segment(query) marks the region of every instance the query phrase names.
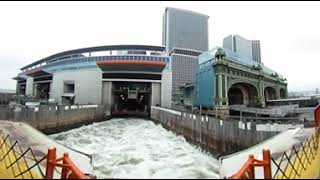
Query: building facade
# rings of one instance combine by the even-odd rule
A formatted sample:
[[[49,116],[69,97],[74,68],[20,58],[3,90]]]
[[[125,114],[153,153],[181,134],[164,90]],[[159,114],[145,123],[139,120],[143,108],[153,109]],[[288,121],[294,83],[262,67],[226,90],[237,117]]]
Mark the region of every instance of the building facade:
[[[170,65],[172,72],[172,99],[173,103],[179,103],[181,94],[180,87],[186,85],[184,84],[192,83],[192,85],[195,81],[195,73],[198,68],[198,56],[202,53],[199,51],[189,50],[174,48],[169,55],[171,59],[171,67]]]
[[[233,52],[243,60],[248,61],[253,61],[261,63],[261,59],[260,42],[259,40],[252,40],[254,41],[248,40],[238,35],[229,35],[223,39],[223,48]]]
[[[171,57],[170,66],[171,74],[172,78],[171,81],[172,92],[171,92],[173,104],[180,104],[181,94],[180,87],[186,84],[190,83],[194,83],[195,79],[195,73],[198,66],[198,56],[204,51],[208,51],[208,20],[209,16],[202,14],[186,10],[174,8],[166,8],[165,12],[163,16],[163,32],[162,43],[166,48],[166,53]],[[168,107],[172,107],[169,104]]]
[[[253,40],[252,43],[252,54],[253,60],[259,63],[261,63],[261,52],[260,48],[261,49],[260,45],[260,41],[258,40]]]
[[[166,51],[171,52],[173,48],[192,49],[190,50],[204,51],[208,50],[208,20],[209,16],[195,12],[190,11],[176,8],[167,7],[163,16],[163,45],[166,46]]]
[[[221,108],[233,105],[243,105],[249,107],[264,107],[267,100],[285,98],[287,97],[287,86],[286,79],[274,71],[255,61],[247,61],[243,60],[232,52],[221,48],[215,48],[206,52],[202,53],[199,57],[201,63],[196,75],[196,105],[210,108],[215,107]]]
[[[21,68],[22,72],[15,78],[17,81],[17,92],[18,94],[32,97],[37,100],[47,102],[50,100],[59,104],[101,104],[108,105],[113,108],[114,112],[129,111],[139,111],[144,112],[150,105],[161,106],[161,99],[162,71],[168,66],[170,58],[165,53],[165,47],[161,46],[135,45],[114,45],[112,46],[102,46],[78,49],[63,52],[52,55]],[[97,56],[91,55],[99,51]]]

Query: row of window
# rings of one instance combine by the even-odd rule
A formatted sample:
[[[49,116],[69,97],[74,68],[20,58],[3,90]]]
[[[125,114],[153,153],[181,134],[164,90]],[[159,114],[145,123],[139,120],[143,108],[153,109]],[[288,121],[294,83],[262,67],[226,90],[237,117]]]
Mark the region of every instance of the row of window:
[[[196,56],[198,56],[202,53],[198,52],[197,52],[189,50],[179,49],[175,49],[174,48],[173,53],[187,55]]]
[[[67,60],[60,61],[56,61],[52,63],[46,65],[46,67],[52,66],[55,65],[72,64],[72,63],[87,62],[103,61],[112,60],[137,60],[156,61],[160,61],[169,62],[169,57],[150,56],[138,56],[134,55],[126,56],[123,55],[119,56],[104,56],[92,57],[74,58]]]

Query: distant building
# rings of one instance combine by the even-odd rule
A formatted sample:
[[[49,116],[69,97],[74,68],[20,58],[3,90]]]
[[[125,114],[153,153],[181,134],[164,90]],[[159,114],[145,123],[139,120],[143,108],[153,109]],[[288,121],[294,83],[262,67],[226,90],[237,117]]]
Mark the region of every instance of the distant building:
[[[21,68],[21,72],[14,78],[17,82],[17,94],[20,96],[26,96],[43,103],[51,101],[61,104],[101,104],[109,106],[112,114],[131,113],[135,114],[138,113],[147,114],[149,106],[156,106],[161,104],[161,95],[162,71],[167,68],[167,65],[170,59],[165,53],[165,47],[161,46],[143,45],[111,45],[107,46],[99,46],[76,49],[57,53],[36,61]],[[89,57],[84,55],[90,54]],[[76,56],[73,54],[81,54]]]
[[[253,40],[252,43],[252,57],[254,61],[261,63],[261,56],[260,45],[260,41],[258,40]]]
[[[163,16],[163,37],[162,44],[166,47],[166,51],[169,55],[171,59],[170,66],[171,72],[167,72],[172,76],[164,79],[171,81],[163,84],[170,84],[171,89],[164,89],[170,91],[171,97],[167,97],[168,99],[162,101],[173,101],[173,103],[180,102],[181,94],[180,87],[188,83],[194,83],[195,76],[195,72],[198,66],[198,56],[203,52],[208,50],[208,20],[209,16],[195,12],[190,11],[181,9],[171,8],[166,8],[165,12]],[[169,102],[166,106],[171,106]]]
[[[204,51],[208,50],[208,20],[209,16],[195,12],[190,11],[176,8],[167,7],[163,16],[163,45],[166,46],[166,51],[169,52],[174,48],[179,48],[195,50],[200,51]]]
[[[261,64],[254,61],[248,61],[239,56],[235,56],[233,52],[217,47],[203,53],[199,56],[199,68],[196,74],[195,94],[196,96],[196,105],[208,108],[216,107],[221,109],[226,108],[231,105],[240,105],[250,107],[264,107],[267,101],[276,99],[285,98],[287,97],[287,84],[286,79],[274,71]]]
[[[238,35],[230,35],[223,39],[223,48],[227,49],[235,53],[240,57],[242,58],[242,60],[250,61],[252,60],[261,63],[261,59],[260,42],[259,40],[252,40],[254,41],[248,40]]]
[[[314,90],[300,91],[294,91],[288,92],[288,96],[292,98],[303,97],[315,96],[319,96],[320,94],[318,88],[316,88],[315,92]]]

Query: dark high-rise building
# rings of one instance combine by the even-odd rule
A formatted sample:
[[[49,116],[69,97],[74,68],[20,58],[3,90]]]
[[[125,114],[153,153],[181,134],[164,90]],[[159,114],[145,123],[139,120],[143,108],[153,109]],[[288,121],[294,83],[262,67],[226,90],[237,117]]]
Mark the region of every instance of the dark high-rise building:
[[[163,16],[163,34],[162,43],[166,48],[166,52],[170,55],[171,59],[172,83],[171,81],[172,87],[172,100],[177,101],[180,96],[180,87],[188,83],[194,83],[195,77],[195,73],[198,66],[198,56],[203,52],[208,50],[208,20],[209,16],[195,12],[190,11],[181,9],[173,8],[166,8],[165,12]]]

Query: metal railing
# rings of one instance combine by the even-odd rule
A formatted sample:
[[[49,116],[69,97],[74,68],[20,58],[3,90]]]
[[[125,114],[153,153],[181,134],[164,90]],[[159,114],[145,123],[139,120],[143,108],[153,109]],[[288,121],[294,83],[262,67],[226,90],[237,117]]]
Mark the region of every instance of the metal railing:
[[[280,154],[279,158],[271,157],[264,149],[263,154],[263,161],[259,161],[254,159],[253,155],[250,155],[248,161],[244,165],[239,172],[232,176],[231,175],[231,179],[241,179],[245,178],[254,179],[255,177],[255,166],[264,166],[264,177],[270,179],[271,177],[271,167],[275,167],[272,179],[284,179],[307,178],[302,174],[309,171],[314,168],[319,172],[314,176],[318,176],[320,173],[319,167],[314,167],[316,163],[320,161],[319,158],[320,148],[319,150],[320,136],[320,104],[315,110],[314,114],[315,116],[315,131],[312,135],[301,142],[292,146],[288,151],[285,151]],[[267,163],[271,161],[273,163]]]
[[[315,121],[315,125],[316,127],[320,127],[320,103],[316,108],[314,112]]]
[[[46,174],[45,178],[48,179],[53,179],[54,177],[54,173],[57,167],[59,167],[62,169],[60,175],[60,179],[96,179],[96,176],[85,174],[73,163],[69,157],[68,153],[64,153],[63,156],[64,157],[58,158],[56,156],[56,148],[53,148],[48,150],[48,158],[46,168]]]
[[[40,165],[40,164],[47,158],[45,154],[43,157],[37,159],[35,155],[35,153],[30,147],[25,150],[23,150],[19,142],[15,141],[13,142],[9,135],[5,136],[2,130],[0,130],[0,163],[3,163],[4,167],[8,170],[11,169],[12,175],[11,179],[12,178],[32,179],[37,178],[44,178],[45,176],[43,170]]]
[[[255,179],[255,168],[258,167],[263,167],[264,177],[266,179],[271,179],[272,175],[271,174],[271,168],[270,157],[271,159],[270,151],[268,150],[263,150],[263,161],[255,159],[253,155],[249,155],[249,158],[245,164],[239,171],[239,172],[232,176],[230,179]]]
[[[283,152],[282,157],[281,155],[280,161],[276,161],[278,160],[274,158],[271,158],[273,165],[277,166],[276,167],[276,170],[273,176],[273,179],[294,179],[299,178],[302,176],[302,172],[307,170],[309,167],[313,165],[312,162],[317,156],[319,152],[318,151],[319,144],[320,130],[318,127],[316,131],[312,136],[308,138],[303,142],[297,145],[292,146],[292,147],[289,151]]]
[[[48,154],[40,155],[38,151],[36,152],[29,147],[24,151],[21,145],[18,141],[13,141],[9,134],[5,135],[1,129],[0,131],[0,176],[3,170],[9,177],[5,177],[12,179],[16,178],[23,179],[48,179],[57,178],[54,176],[56,173],[61,174],[61,179],[96,179],[96,176],[91,175],[83,173],[71,160],[68,155],[68,153],[64,153],[64,157],[56,159],[56,148],[49,149]],[[62,168],[60,172],[58,169],[59,167]]]

